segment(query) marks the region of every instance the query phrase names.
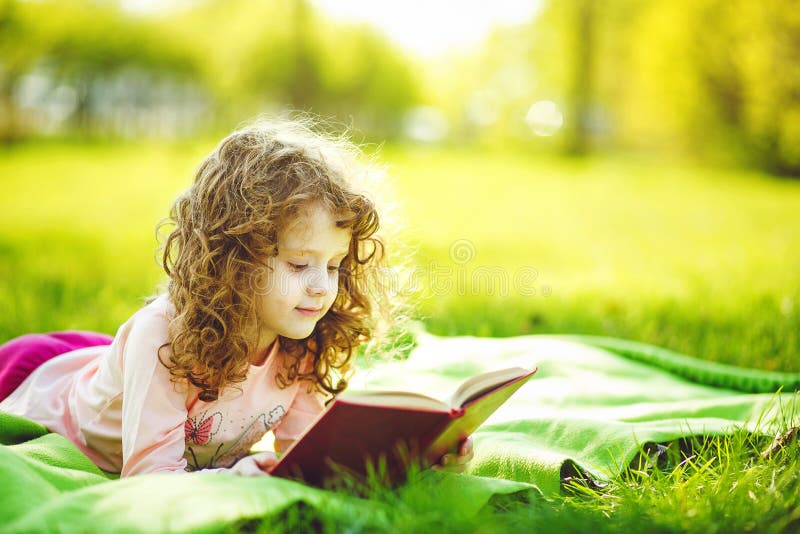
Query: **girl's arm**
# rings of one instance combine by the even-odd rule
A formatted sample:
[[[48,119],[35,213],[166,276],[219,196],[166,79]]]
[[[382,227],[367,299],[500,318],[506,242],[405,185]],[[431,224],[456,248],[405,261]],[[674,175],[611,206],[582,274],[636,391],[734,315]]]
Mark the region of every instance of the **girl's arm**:
[[[325,409],[322,395],[315,390],[309,392],[307,382],[301,382],[299,386],[298,392],[291,407],[281,421],[273,430],[275,438],[275,450],[280,453],[285,452],[292,443],[297,440]]]
[[[158,351],[166,338],[167,317],[158,315],[143,315],[129,322],[128,329],[122,328],[117,336],[123,336],[120,353],[123,385],[122,420],[122,448],[123,464],[121,472],[122,477],[152,472],[184,471],[188,462],[184,459],[185,441],[184,427],[187,417],[186,392],[178,392],[175,385],[170,379],[169,370],[158,360]]]

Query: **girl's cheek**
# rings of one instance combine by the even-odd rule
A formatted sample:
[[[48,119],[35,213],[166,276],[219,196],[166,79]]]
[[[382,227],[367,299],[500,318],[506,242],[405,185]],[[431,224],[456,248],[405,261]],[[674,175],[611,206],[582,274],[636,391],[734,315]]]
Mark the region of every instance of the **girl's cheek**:
[[[314,279],[314,274],[307,270],[304,271],[295,273],[294,272],[289,285],[290,291],[293,295],[303,294],[304,295],[309,291],[311,287],[318,287],[320,282],[318,278]]]
[[[329,277],[329,287],[330,291],[334,296],[338,293],[339,287],[339,275],[338,271],[330,274]]]
[[[259,270],[251,277],[250,283],[252,288],[257,295],[266,295],[269,291],[270,287],[272,284],[272,278],[268,272]]]

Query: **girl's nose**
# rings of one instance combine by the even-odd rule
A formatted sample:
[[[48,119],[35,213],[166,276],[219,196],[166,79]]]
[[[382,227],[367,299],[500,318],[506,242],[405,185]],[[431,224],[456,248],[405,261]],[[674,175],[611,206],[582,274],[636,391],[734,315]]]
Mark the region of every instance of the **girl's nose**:
[[[312,296],[325,296],[330,290],[330,282],[327,275],[326,269],[310,269],[307,271],[309,275],[306,286],[307,293]]]

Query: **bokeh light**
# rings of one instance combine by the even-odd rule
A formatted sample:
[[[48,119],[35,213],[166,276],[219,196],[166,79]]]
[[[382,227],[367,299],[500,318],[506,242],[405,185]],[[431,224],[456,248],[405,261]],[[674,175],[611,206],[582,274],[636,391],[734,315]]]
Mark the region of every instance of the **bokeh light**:
[[[550,100],[540,100],[531,105],[525,117],[525,121],[535,135],[545,137],[552,136],[560,130],[564,123],[564,119],[563,114],[556,103]]]

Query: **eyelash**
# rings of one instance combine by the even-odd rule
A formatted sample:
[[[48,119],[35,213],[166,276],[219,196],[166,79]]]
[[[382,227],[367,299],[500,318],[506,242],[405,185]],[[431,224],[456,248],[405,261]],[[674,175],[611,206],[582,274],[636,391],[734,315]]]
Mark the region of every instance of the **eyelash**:
[[[288,264],[293,271],[297,271],[297,272],[301,271],[307,267],[309,265],[305,264],[296,264],[289,262],[288,263]],[[328,266],[327,270],[331,273],[336,272],[338,271],[340,267],[338,266]]]

